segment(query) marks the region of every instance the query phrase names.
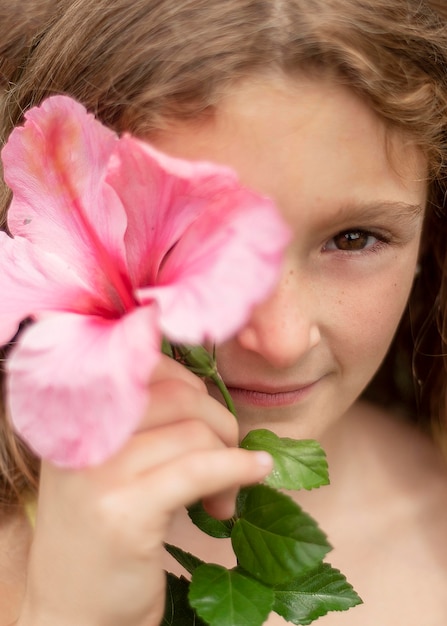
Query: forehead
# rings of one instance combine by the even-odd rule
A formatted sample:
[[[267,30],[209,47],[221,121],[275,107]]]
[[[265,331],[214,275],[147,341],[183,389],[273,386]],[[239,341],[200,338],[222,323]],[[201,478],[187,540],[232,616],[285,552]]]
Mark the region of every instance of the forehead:
[[[348,89],[329,80],[268,78],[243,82],[222,98],[213,118],[197,124],[178,123],[155,139],[158,146],[173,154],[186,158],[211,160],[229,165],[236,169],[243,183],[274,198],[286,214],[295,211],[298,203],[300,207],[341,206],[377,199],[387,202],[424,203],[426,190],[426,162],[422,155],[406,137],[388,128],[368,106]]]

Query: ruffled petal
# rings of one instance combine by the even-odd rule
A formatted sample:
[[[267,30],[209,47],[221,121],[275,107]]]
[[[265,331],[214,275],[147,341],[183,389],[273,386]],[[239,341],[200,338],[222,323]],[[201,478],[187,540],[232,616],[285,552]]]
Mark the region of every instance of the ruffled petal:
[[[0,346],[6,343],[16,334],[20,322],[30,316],[34,317],[44,311],[58,311],[93,312],[96,307],[100,312],[100,302],[96,294],[91,292],[76,273],[54,254],[43,252],[21,237],[11,238],[3,232],[0,232],[0,317]]]
[[[2,152],[5,181],[14,193],[8,215],[8,226],[13,236],[22,236],[42,249],[57,255],[99,291],[110,266],[122,275],[126,275],[124,237],[127,223],[124,209],[113,191],[104,181],[108,165],[118,140],[115,134],[97,121],[77,101],[65,96],[53,96],[27,112],[24,126],[15,128]]]
[[[156,309],[145,306],[115,321],[72,314],[52,314],[25,330],[7,363],[7,384],[10,414],[16,430],[37,454],[61,466],[78,467],[100,463],[120,448],[137,426],[148,404],[147,382],[159,357],[160,338],[156,328]]]
[[[278,280],[285,247],[290,239],[290,232],[271,201],[235,184],[232,189],[210,196],[207,209],[187,230],[166,259],[157,280],[159,287],[154,289],[142,289],[137,293],[143,302],[154,298],[160,305],[162,330],[171,341],[195,344],[208,340],[220,342],[230,337],[247,321],[253,306],[265,299]]]
[[[129,271],[134,286],[153,285],[157,280],[157,276],[166,254],[179,239],[191,223],[204,212],[217,193],[224,193],[226,188],[234,186],[236,177],[232,170],[226,167],[205,162],[194,162],[171,157],[157,150],[145,142],[129,136],[122,136],[116,151],[117,158],[111,164],[107,179],[119,197],[127,213],[128,226],[125,238]]]

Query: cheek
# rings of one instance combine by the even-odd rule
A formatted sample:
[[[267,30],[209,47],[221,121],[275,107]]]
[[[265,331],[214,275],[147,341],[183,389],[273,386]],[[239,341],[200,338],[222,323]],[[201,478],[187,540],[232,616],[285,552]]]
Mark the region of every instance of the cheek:
[[[338,336],[331,334],[337,345],[336,349],[338,360],[343,367],[360,368],[363,373],[368,372],[373,375],[384,357],[393,338],[406,305],[413,277],[408,277],[408,270],[404,274],[397,272],[395,276],[379,274],[372,279],[351,285],[349,291],[345,290],[339,296],[332,327],[333,333],[339,328]]]

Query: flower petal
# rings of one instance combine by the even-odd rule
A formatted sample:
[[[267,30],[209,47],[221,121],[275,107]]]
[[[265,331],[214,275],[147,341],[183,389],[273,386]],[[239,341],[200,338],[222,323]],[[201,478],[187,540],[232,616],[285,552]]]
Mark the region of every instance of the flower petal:
[[[214,197],[210,195],[208,209],[191,224],[165,261],[157,280],[159,287],[139,290],[138,294],[144,304],[145,300],[155,299],[160,305],[162,330],[171,341],[197,344],[207,340],[220,342],[230,337],[247,321],[253,307],[267,297],[279,277],[284,249],[290,239],[290,232],[271,201],[235,184],[231,189],[216,190]]]
[[[164,257],[190,224],[207,209],[209,203],[216,193],[220,193],[228,187],[233,187],[237,178],[231,169],[205,162],[195,162],[171,157],[155,149],[147,143],[126,135],[120,140],[116,153],[118,158],[114,160],[109,169],[107,180],[117,193],[127,213],[128,227],[125,237],[129,270],[134,286],[142,286],[154,284]]]
[[[55,253],[92,284],[103,279],[100,267],[104,272],[104,265],[114,264],[122,274],[126,274],[124,244],[124,235],[127,222],[123,208],[113,191],[104,181],[108,164],[119,139],[115,134],[97,121],[77,101],[65,96],[54,96],[26,112],[26,123],[12,132],[2,154],[5,181],[14,193],[8,215],[8,226],[13,236],[22,236],[46,251]]]
[[[78,467],[100,463],[120,448],[138,424],[148,403],[147,383],[159,356],[160,339],[156,326],[157,311],[154,307],[142,307],[115,321],[72,314],[57,314],[48,316],[25,330],[7,363],[8,374],[7,383],[11,417],[17,431],[37,454],[61,466]]]
[[[0,291],[2,295],[0,299],[0,345],[6,344],[16,333],[20,322],[27,318],[48,310],[63,311],[92,312],[94,307],[100,310],[100,301],[97,294],[90,291],[77,274],[54,254],[43,252],[21,237],[12,238],[0,231]]]

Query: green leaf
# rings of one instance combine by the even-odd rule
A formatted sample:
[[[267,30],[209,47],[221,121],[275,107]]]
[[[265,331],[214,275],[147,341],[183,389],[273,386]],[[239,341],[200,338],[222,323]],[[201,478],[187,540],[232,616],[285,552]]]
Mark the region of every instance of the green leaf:
[[[290,580],[317,565],[331,548],[324,533],[320,530],[316,522],[299,507],[291,498],[264,485],[257,485],[243,490],[239,505],[239,518],[235,523],[231,537],[234,551],[241,566],[253,576],[264,583],[274,585]]]
[[[199,618],[191,607],[188,600],[189,582],[183,577],[178,578],[169,572],[167,575],[167,584],[165,608],[165,612],[161,626],[206,626],[206,624]]]
[[[230,570],[218,565],[205,564],[195,570],[192,579],[189,595],[190,604],[202,618],[211,626],[263,626],[273,606],[274,600],[274,591],[248,576],[237,568]]]
[[[362,603],[361,599],[347,581],[344,575],[339,570],[332,568],[328,563],[322,563],[312,571],[306,573],[292,581],[275,587],[275,599],[274,610],[288,621],[298,625],[307,625],[330,611],[343,611]]]
[[[329,484],[328,467],[325,452],[316,440],[296,440],[288,438],[280,438],[272,432],[266,429],[250,431],[241,443],[241,447],[251,450],[264,450],[270,453],[274,460],[274,469],[264,482],[270,486],[279,489],[310,489],[324,485]]]
[[[191,574],[197,567],[203,564],[203,561],[194,555],[190,553],[185,551],[178,547],[171,544],[165,543],[164,546],[167,552],[173,556],[177,561],[181,565]]]
[[[169,341],[164,337],[163,336],[162,341],[161,352],[171,358],[174,358],[174,355],[173,348]]]
[[[208,514],[205,510],[200,502],[188,507],[188,514],[194,524],[201,530],[212,537],[219,538],[229,538],[231,535],[231,531],[234,523],[234,519],[226,520],[218,520]]]

